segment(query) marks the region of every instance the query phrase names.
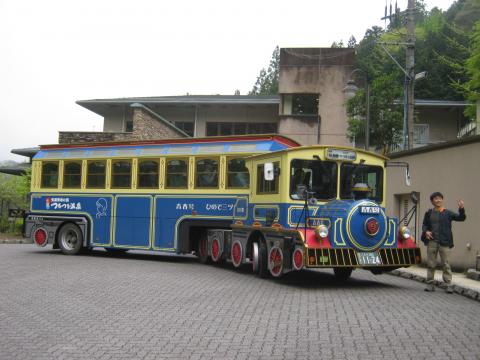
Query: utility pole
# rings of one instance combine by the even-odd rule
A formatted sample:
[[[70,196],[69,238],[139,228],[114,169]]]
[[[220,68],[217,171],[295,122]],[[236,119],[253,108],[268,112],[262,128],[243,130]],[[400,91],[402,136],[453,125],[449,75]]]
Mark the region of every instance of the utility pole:
[[[415,41],[415,24],[414,20],[415,4],[415,0],[408,0],[407,18],[406,19],[407,36],[406,61],[405,92],[405,116],[406,116],[404,124],[404,150],[411,149],[413,148],[414,133],[414,91],[415,73],[414,67],[415,59],[414,61]]]

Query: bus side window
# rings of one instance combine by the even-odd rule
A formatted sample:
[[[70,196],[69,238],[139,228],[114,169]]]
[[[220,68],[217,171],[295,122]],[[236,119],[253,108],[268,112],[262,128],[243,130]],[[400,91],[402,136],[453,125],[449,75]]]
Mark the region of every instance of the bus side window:
[[[274,170],[275,176],[273,180],[269,181],[265,180],[264,175],[264,164],[259,164],[257,167],[257,194],[277,194],[279,191],[279,163],[275,161],[274,166]]]
[[[218,188],[218,161],[213,159],[197,159],[195,169],[195,188]]]
[[[145,160],[139,161],[138,170],[138,188],[158,188],[159,181],[159,165],[158,161],[154,160]]]
[[[166,188],[177,188],[184,189],[188,188],[188,161],[185,159],[173,159],[171,160],[167,160],[166,165]]]
[[[228,160],[227,167],[227,188],[249,188],[249,174],[248,170],[245,165],[245,160],[240,158],[235,158],[237,159],[232,159]]]
[[[46,188],[57,188],[58,186],[59,165],[58,162],[44,162],[42,165],[41,183],[41,187]]]
[[[63,188],[81,188],[81,174],[82,166],[81,162],[64,162],[63,183]]]
[[[87,183],[86,188],[105,188],[106,172],[106,161],[89,161],[87,167]]]
[[[111,188],[130,188],[131,186],[132,168],[132,164],[130,160],[113,160],[112,163]]]

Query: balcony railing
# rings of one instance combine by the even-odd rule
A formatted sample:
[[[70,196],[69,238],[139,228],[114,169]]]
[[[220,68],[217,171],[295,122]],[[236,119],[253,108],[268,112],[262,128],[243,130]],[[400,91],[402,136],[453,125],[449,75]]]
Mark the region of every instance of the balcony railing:
[[[415,148],[425,146],[429,144],[430,143],[429,128],[429,124],[415,124],[414,127],[414,131],[413,148]],[[403,150],[403,142],[400,142],[391,146],[390,152],[398,152]]]
[[[460,138],[465,136],[474,135],[477,133],[477,123],[475,122],[469,122],[458,131],[457,138]]]

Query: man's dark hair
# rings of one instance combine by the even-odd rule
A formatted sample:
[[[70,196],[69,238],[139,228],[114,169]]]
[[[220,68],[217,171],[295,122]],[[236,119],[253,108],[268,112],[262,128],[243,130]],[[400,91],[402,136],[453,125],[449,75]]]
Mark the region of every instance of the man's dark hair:
[[[430,197],[430,201],[434,200],[432,199],[438,196],[442,198],[442,199],[444,198],[442,193],[440,192],[435,192],[431,194]]]

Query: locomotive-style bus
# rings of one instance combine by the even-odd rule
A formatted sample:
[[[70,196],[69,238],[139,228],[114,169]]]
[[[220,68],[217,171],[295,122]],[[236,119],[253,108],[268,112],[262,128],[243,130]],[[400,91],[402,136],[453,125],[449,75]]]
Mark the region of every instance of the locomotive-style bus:
[[[408,228],[399,225],[398,220],[385,214],[386,157],[354,148],[330,146],[301,146],[293,140],[277,135],[250,135],[118,143],[51,145],[42,146],[32,162],[31,208],[25,219],[25,234],[38,246],[52,245],[69,256],[96,247],[102,247],[111,252],[126,251],[130,249],[156,250],[181,254],[196,254],[203,263],[231,262],[235,268],[249,263],[252,271],[262,277],[278,277],[291,271],[307,268],[332,268],[339,278],[348,278],[354,268],[364,268],[379,273],[420,262],[420,252]]]

